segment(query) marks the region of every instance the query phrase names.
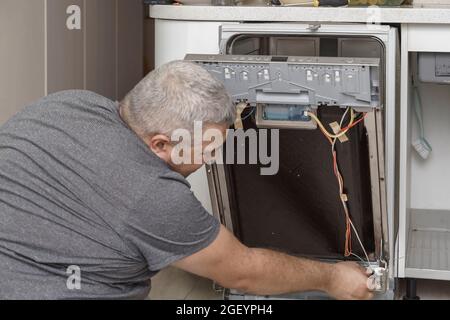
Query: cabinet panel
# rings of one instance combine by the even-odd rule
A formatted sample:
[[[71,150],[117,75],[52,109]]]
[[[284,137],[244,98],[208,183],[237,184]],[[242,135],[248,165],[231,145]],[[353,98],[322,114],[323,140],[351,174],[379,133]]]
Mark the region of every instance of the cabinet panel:
[[[85,26],[84,21],[84,0],[47,0],[47,10],[48,58],[48,94],[63,90],[72,89],[84,89],[84,36],[83,34]],[[72,5],[76,5],[80,7],[81,11],[81,29],[77,29],[69,30],[66,24],[67,20],[71,16],[67,12],[67,8]]]
[[[86,2],[86,25],[85,32],[86,54],[85,58],[86,70],[86,89],[90,90],[114,100],[117,98],[117,41],[117,1],[105,0],[90,0]]]
[[[144,75],[151,71],[155,68],[155,19],[145,19],[144,22]]]
[[[442,25],[428,24],[408,24],[407,41],[409,51],[426,52],[450,52],[450,42],[446,40],[450,38],[450,25],[440,24]]]
[[[118,78],[118,99],[122,99],[143,77],[144,46],[144,8],[141,0],[118,0],[118,38],[117,36],[118,44],[118,70],[117,74]]]
[[[45,36],[44,5],[44,0],[38,0],[30,1],[24,0],[0,0],[0,125],[3,123],[24,106],[45,94],[45,84],[44,80],[45,74],[45,47],[44,40]]]

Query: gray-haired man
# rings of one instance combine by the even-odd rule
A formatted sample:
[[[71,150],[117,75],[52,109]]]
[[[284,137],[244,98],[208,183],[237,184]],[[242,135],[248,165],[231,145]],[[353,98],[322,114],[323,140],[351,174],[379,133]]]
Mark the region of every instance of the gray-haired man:
[[[248,248],[242,244],[202,207],[191,191],[185,177],[201,167],[201,163],[175,163],[171,155],[175,145],[170,137],[174,130],[182,128],[191,131],[194,121],[202,121],[204,130],[217,129],[223,134],[232,122],[236,111],[223,86],[200,67],[186,62],[177,61],[163,66],[151,73],[136,86],[120,104],[88,91],[67,91],[51,95],[26,108],[0,128],[0,298],[12,299],[107,298],[144,298],[148,295],[151,277],[164,267],[171,265],[214,280],[224,286],[255,294],[277,294],[307,290],[322,290],[339,299],[372,298],[367,288],[365,272],[355,263],[340,263],[333,265],[294,257],[268,250]]]

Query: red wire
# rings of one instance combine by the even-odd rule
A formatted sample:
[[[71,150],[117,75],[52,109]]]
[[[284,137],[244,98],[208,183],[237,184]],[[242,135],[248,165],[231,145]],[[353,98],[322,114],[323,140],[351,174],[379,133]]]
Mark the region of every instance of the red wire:
[[[344,256],[347,257],[352,254],[352,240],[351,223],[351,219],[349,215],[345,211],[346,218],[346,222],[345,243],[345,249]],[[336,151],[333,151],[333,170],[335,175],[340,185],[341,183],[343,188],[343,182],[338,171],[337,166],[337,158]],[[338,134],[342,132],[350,130],[352,128],[362,121],[363,121],[367,114],[368,113],[363,113],[362,117],[350,125],[348,125],[340,130]],[[332,139],[326,135],[320,127],[319,127],[322,132],[329,142],[332,144]]]
[[[340,132],[348,130],[352,128],[362,121],[363,121],[367,114],[368,113],[363,113],[363,116],[359,119],[349,126],[347,126],[343,128],[341,128]]]

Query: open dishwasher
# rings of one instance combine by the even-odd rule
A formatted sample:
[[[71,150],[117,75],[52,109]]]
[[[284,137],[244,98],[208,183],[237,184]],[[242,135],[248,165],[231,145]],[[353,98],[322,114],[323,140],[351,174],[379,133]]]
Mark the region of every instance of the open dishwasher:
[[[295,255],[333,262],[353,259],[377,272],[379,298],[393,299],[394,259],[393,253],[394,223],[395,105],[396,81],[396,29],[388,26],[273,24],[224,24],[220,26],[220,54],[188,54],[185,59],[199,63],[225,84],[235,103],[247,104],[241,115],[243,131],[278,130],[279,169],[275,175],[261,175],[262,163],[228,164],[212,164],[207,167],[207,177],[213,213],[247,246],[269,248]],[[294,298],[326,298],[322,293],[309,292],[281,297],[256,297],[226,289],[226,299]]]

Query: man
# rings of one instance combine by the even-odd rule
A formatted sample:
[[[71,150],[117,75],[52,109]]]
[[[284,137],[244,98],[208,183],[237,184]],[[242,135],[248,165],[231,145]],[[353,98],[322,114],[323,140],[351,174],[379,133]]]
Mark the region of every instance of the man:
[[[254,294],[265,295],[311,290],[321,290],[338,299],[368,299],[372,297],[366,286],[367,274],[355,263],[330,264],[294,257],[268,250],[248,248],[242,244],[202,207],[191,191],[185,177],[200,168],[201,164],[175,163],[172,158],[174,144],[170,138],[175,129],[192,130],[194,121],[202,121],[204,129],[217,129],[224,133],[234,119],[236,110],[222,85],[199,66],[180,61],[164,65],[147,76],[118,104],[91,92],[83,91],[67,91],[51,95],[26,108],[0,128],[0,299],[82,299],[86,298],[119,299],[144,298],[149,294],[151,277],[164,267],[171,265],[216,281],[223,286]]]

